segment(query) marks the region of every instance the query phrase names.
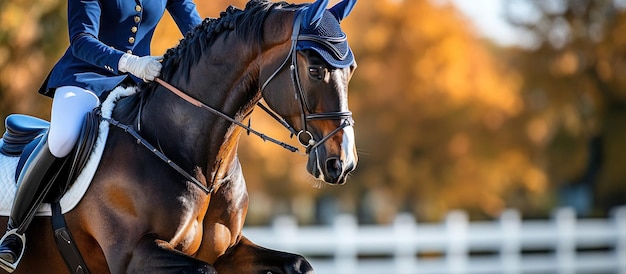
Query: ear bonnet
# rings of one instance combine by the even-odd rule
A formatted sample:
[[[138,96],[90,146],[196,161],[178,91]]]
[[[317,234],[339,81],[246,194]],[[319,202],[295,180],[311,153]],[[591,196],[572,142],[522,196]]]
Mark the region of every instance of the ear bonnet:
[[[343,1],[332,8],[327,10],[325,7],[328,1],[319,1],[300,11],[305,13],[301,25],[300,34],[298,38],[297,50],[303,50],[308,49],[317,52],[327,62],[331,65],[338,68],[344,68],[350,66],[354,61],[353,53],[348,44],[346,34],[341,30],[340,21],[349,14],[356,1]]]

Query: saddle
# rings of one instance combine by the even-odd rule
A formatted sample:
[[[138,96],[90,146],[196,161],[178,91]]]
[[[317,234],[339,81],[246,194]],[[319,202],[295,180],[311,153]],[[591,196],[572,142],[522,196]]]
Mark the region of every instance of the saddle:
[[[77,143],[68,156],[64,159],[60,169],[46,175],[45,181],[53,180],[51,189],[44,202],[51,203],[58,202],[76,179],[85,166],[97,139],[98,133],[98,129],[99,117],[95,110],[89,113],[85,117],[80,135]],[[16,181],[28,158],[43,136],[48,132],[49,126],[49,122],[35,117],[21,114],[12,114],[7,117],[5,121],[5,126],[6,130],[3,136],[3,141],[0,145],[0,153],[7,156],[20,157],[16,170]]]

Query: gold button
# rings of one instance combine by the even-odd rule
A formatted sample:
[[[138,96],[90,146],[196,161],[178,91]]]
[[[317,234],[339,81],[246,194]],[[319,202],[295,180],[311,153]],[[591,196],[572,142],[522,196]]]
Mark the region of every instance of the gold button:
[[[128,55],[129,54],[132,54],[132,50],[127,50]]]
[[[129,37],[128,40],[129,43],[133,44],[135,42],[135,38],[133,37]]]
[[[138,13],[139,12],[143,9],[142,8],[140,5],[136,5],[135,9]]]
[[[132,33],[136,33],[138,29],[136,26],[133,26],[131,29],[131,31]]]
[[[139,23],[141,21],[141,17],[137,16],[134,17],[134,22],[137,23]]]

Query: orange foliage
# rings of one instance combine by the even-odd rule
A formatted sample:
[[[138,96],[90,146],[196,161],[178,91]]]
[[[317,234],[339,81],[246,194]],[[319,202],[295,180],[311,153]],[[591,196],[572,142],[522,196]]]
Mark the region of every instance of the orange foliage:
[[[422,219],[437,219],[450,209],[463,208],[480,217],[497,215],[505,207],[516,207],[529,212],[547,212],[554,203],[554,185],[583,169],[585,154],[579,150],[568,154],[547,150],[564,131],[580,134],[588,131],[589,126],[569,100],[569,94],[550,77],[559,77],[566,82],[578,76],[586,61],[575,49],[555,53],[540,51],[524,55],[514,50],[502,50],[476,37],[469,23],[449,4],[433,5],[431,0],[359,1],[353,12],[342,24],[356,57],[358,68],[350,86],[350,106],[355,115],[357,144],[360,152],[360,164],[346,186],[318,188],[304,169],[305,158],[254,138],[242,137],[240,156],[251,194],[250,218],[259,221],[275,212],[295,212],[304,221],[314,221],[315,200],[320,197],[335,197],[334,211],[361,212],[366,221],[390,221],[389,215],[401,210],[413,211]],[[57,0],[37,0],[35,5],[9,0],[0,3],[0,110],[4,116],[10,112],[42,113],[46,117],[48,100],[37,96],[34,92],[50,67],[67,45],[64,14],[65,2]],[[601,44],[594,50],[598,61],[595,66],[599,79],[624,87],[624,65],[613,58],[619,52],[614,45],[624,45],[625,18],[607,34],[614,42]],[[167,13],[156,31],[152,46],[154,55],[158,55],[175,46],[182,36]],[[201,17],[216,17],[229,5],[244,7],[245,0],[196,1]],[[269,135],[289,140],[288,132],[260,113],[253,113],[252,125]],[[618,181],[621,175],[620,161],[612,161],[605,176],[610,181]],[[589,101],[602,97],[599,93],[589,93]],[[577,82],[576,87],[589,87],[591,82]],[[615,96],[623,96],[625,89],[615,89]],[[521,61],[509,56],[523,56]],[[557,91],[547,96],[545,90]],[[555,164],[567,161],[568,166]]]

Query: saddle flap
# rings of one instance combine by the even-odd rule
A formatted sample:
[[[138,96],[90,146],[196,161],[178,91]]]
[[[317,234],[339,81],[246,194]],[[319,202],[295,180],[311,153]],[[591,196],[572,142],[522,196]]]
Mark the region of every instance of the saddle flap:
[[[92,152],[96,142],[98,134],[99,117],[96,113],[96,108],[93,111],[86,114],[83,123],[79,137],[77,142],[70,154],[68,155],[64,164],[61,170],[61,174],[46,198],[47,201],[53,202],[58,202],[69,188],[76,180],[85,166]]]

